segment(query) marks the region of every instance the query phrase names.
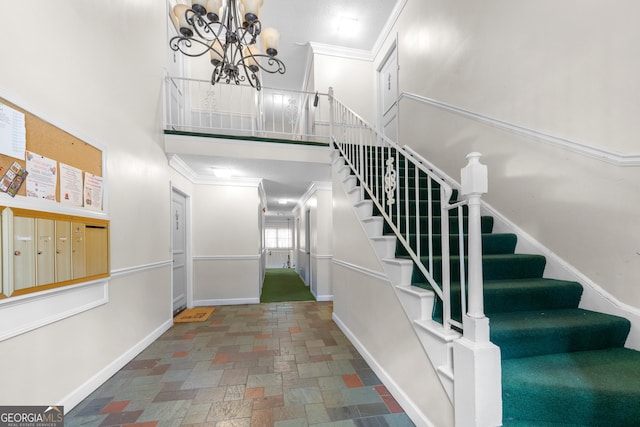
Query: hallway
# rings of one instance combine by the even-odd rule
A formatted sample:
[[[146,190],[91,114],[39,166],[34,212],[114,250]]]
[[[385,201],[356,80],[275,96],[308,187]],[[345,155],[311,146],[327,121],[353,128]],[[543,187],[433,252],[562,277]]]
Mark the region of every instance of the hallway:
[[[200,323],[179,323],[174,326],[68,414],[65,418],[65,426],[215,426],[219,427],[270,426],[410,426],[414,425],[359,354],[331,319],[332,302],[293,302],[230,306],[219,306],[207,321]]]

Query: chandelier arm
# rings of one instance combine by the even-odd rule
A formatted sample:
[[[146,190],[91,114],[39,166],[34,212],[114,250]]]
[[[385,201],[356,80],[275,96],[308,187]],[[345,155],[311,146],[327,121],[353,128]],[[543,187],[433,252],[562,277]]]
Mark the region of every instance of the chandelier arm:
[[[245,65],[244,60],[242,63],[242,67],[246,76],[246,79],[250,85],[258,90],[258,91],[261,90],[261,85],[260,80],[256,72],[253,72],[249,67]],[[241,76],[243,77],[243,81],[245,80],[245,76]]]
[[[254,58],[257,65],[261,70],[271,74],[279,73],[283,75],[286,71],[286,67],[284,63],[280,59],[264,54],[255,54],[247,56],[247,58],[250,56]],[[267,58],[266,64],[265,66],[265,61],[259,59],[261,58]]]
[[[170,48],[174,51],[179,51],[183,54],[190,57],[199,57],[212,50],[211,46],[207,43],[195,38],[180,36],[174,36],[170,41]],[[198,49],[203,49],[195,52],[189,51],[194,47],[194,43]]]

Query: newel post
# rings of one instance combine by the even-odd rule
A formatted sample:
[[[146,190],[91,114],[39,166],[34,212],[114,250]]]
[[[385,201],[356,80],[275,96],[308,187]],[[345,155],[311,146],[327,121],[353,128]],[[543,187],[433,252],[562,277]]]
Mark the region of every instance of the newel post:
[[[463,313],[463,336],[453,342],[454,389],[455,427],[485,427],[502,425],[502,400],[500,348],[490,342],[489,320],[484,314],[482,266],[482,249],[480,197],[488,191],[488,179],[487,166],[480,164],[481,153],[472,152],[467,157],[468,163],[461,171],[462,195],[466,196],[468,201],[468,279],[467,283],[468,299],[467,313]]]
[[[333,147],[334,133],[335,112],[334,99],[334,91],[333,87],[329,87],[328,91],[329,111],[329,136],[330,140],[329,142],[331,147]]]
[[[482,195],[488,193],[488,175],[487,166],[480,163],[481,153],[473,152],[466,156],[468,163],[461,171],[461,194],[467,197],[468,203],[468,297],[468,304],[466,316],[463,320],[464,335],[472,341],[485,342],[489,341],[489,332],[488,321],[484,314],[482,254],[481,219],[481,207],[480,200]]]

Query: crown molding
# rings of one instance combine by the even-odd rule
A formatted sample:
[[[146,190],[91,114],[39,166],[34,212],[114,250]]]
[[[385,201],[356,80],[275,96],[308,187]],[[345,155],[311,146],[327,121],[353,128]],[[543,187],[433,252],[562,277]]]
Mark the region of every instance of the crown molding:
[[[296,205],[292,211],[293,212],[302,208],[313,195],[318,191],[323,191],[332,190],[332,183],[328,182],[320,181],[313,181],[308,188],[305,193],[301,196]]]
[[[379,54],[384,44],[385,40],[387,40],[389,36],[408,0],[400,0],[396,2],[395,6],[386,22],[385,26],[381,32],[372,49],[372,53],[374,58]]]
[[[212,176],[203,176],[198,174],[185,163],[179,156],[174,154],[169,157],[169,165],[193,184],[200,185],[218,185],[225,186],[248,187],[262,188],[262,178],[248,178],[244,177],[226,178],[220,178]]]
[[[314,42],[309,42],[313,50],[314,54],[316,54],[353,59],[368,61],[373,61],[374,57],[374,52],[362,49],[349,48],[333,45],[325,44]]]

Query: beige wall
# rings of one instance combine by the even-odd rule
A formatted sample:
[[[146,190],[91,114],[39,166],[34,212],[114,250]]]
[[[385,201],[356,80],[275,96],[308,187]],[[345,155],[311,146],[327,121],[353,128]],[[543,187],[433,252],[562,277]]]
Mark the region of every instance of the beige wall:
[[[99,307],[10,339],[0,342],[1,377],[0,404],[64,404],[68,410],[144,347],[144,342],[154,337],[170,324],[171,314],[169,213],[170,195],[166,162],[162,147],[160,103],[162,68],[166,55],[164,2],[82,2],[64,0],[55,2],[37,2],[37,13],[30,13],[26,31],[23,4],[8,2],[0,3],[0,16],[8,17],[0,28],[0,36],[7,41],[0,70],[0,95],[57,126],[88,142],[100,145],[106,152],[106,207],[111,221],[111,265],[113,277],[109,282],[109,302]],[[125,28],[137,28],[135,38]]]

